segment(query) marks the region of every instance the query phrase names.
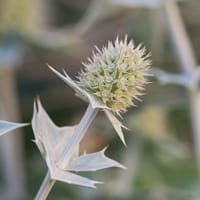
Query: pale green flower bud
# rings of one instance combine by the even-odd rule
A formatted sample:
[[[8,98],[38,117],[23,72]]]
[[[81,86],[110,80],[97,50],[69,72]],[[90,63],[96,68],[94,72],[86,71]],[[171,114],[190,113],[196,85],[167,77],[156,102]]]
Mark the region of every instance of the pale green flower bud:
[[[81,71],[79,75],[79,86],[94,96],[96,100],[104,104],[112,110],[113,112],[118,114],[127,110],[127,108],[134,104],[133,102],[133,98],[138,99],[138,96],[140,96],[144,86],[147,82],[146,76],[150,75],[149,74],[149,68],[151,63],[149,59],[148,60],[149,55],[145,55],[145,49],[140,47],[142,46],[135,47],[132,40],[127,44],[127,37],[125,37],[124,41],[116,39],[115,43],[108,42],[108,47],[103,47],[102,52],[97,48],[97,53],[93,53],[92,59],[88,58],[88,63],[84,63],[84,70]]]

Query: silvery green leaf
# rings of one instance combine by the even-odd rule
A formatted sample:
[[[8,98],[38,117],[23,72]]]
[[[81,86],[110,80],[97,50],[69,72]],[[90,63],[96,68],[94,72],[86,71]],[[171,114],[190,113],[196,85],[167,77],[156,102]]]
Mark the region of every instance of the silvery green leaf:
[[[34,137],[35,137],[33,141],[35,142],[39,150],[43,157],[47,156],[46,155],[45,148],[43,144],[43,139],[44,141],[41,128],[40,120],[38,114],[37,106],[37,102],[35,100],[33,110],[32,124],[32,127],[34,135]]]
[[[78,157],[73,158],[69,163],[66,170],[79,172],[84,171],[95,171],[107,168],[113,167],[117,167],[125,169],[125,167],[116,161],[113,160],[105,156],[105,152],[106,148],[101,151],[93,153],[85,154],[82,155]]]
[[[121,140],[126,147],[126,141],[125,143],[124,135],[122,131],[122,128],[126,128],[112,113],[106,110],[104,110],[107,116],[114,128]]]
[[[89,179],[72,173],[62,169],[57,166],[51,156],[52,154],[52,152],[50,148],[48,142],[46,145],[46,151],[48,156],[46,157],[46,161],[48,168],[50,172],[50,175],[51,179],[52,179],[64,182],[69,184],[73,184],[83,186],[94,188],[96,188],[95,184],[99,184],[103,182],[94,181]]]
[[[54,170],[52,175],[51,178],[57,180],[68,183],[69,184],[73,184],[83,186],[94,188],[96,188],[95,184],[100,184],[103,182],[94,181],[89,179],[73,173],[62,170],[58,168],[55,169],[57,170]]]
[[[67,171],[60,168],[56,165],[54,160],[52,160],[50,148],[49,147],[47,143],[47,154],[50,154],[50,156],[46,159],[47,165],[49,169],[51,178],[52,179],[64,182],[69,184],[73,184],[83,186],[94,188],[96,188],[95,184],[99,184],[103,182],[94,181],[89,179],[75,174]]]
[[[23,123],[17,123],[1,120],[0,121],[0,136],[1,136],[7,133],[8,132],[21,127],[27,126],[29,124]]]
[[[102,104],[96,100],[95,99],[93,96],[86,91],[84,90],[75,83],[75,80],[74,82],[64,70],[64,75],[59,72],[49,65],[47,66],[60,78],[67,84],[76,91],[77,91],[81,94],[86,97],[91,104],[93,109],[97,108],[108,109],[110,109],[107,106]]]
[[[88,154],[84,154],[79,157],[76,149],[71,159],[66,164],[67,166],[64,170],[61,166],[57,164],[57,161],[60,157],[66,145],[69,141],[69,139],[75,131],[75,127],[64,127],[60,128],[55,125],[50,118],[46,112],[43,108],[38,98],[34,104],[34,109],[32,122],[32,126],[34,133],[35,137],[35,141],[39,149],[45,160],[49,170],[51,179],[62,181],[70,184],[74,184],[84,186],[95,188],[95,184],[99,183],[101,182],[94,181],[84,177],[74,174],[67,171],[93,171],[111,167],[115,167],[126,168],[116,161],[109,158],[104,155],[105,149],[99,152]]]
[[[43,108],[39,100],[40,99],[37,99],[34,104],[34,109],[32,122],[32,126],[35,137],[35,142],[37,145],[41,153],[45,156],[46,152],[47,145],[48,145],[50,149],[49,151],[53,150],[54,151],[49,154],[53,154],[50,156],[54,158],[52,159],[55,159],[60,155],[64,148],[64,147],[68,140],[71,136],[75,129],[75,126],[57,127],[52,121],[46,112]],[[79,150],[77,149],[76,153]]]
[[[66,171],[60,168],[55,164],[57,160],[64,148],[64,147],[68,140],[71,136],[74,131],[75,127],[64,127],[60,128],[55,125],[49,117],[45,110],[43,108],[39,100],[40,99],[37,99],[34,104],[34,109],[32,122],[32,126],[35,137],[35,142],[37,145],[39,149],[45,160],[49,170],[51,179],[53,179],[65,182],[70,184],[74,184],[79,185],[95,188],[95,184],[99,183],[101,182],[94,181]],[[74,157],[78,156],[77,155],[77,150],[75,155],[74,153]]]

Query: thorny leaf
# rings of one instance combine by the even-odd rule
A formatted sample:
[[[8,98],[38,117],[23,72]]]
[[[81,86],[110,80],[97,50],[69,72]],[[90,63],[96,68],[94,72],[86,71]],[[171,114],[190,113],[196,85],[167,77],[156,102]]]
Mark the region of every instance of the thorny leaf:
[[[26,123],[17,123],[6,121],[0,120],[0,136],[1,136],[7,133],[8,132],[9,132],[15,129],[23,127],[29,125]]]
[[[37,145],[42,155],[45,156],[45,152],[43,146],[43,142],[46,138],[46,140],[49,144],[49,146],[53,147],[53,154],[55,154],[54,159],[63,151],[63,147],[66,142],[72,134],[74,131],[76,126],[72,126],[58,127],[55,125],[46,112],[43,108],[41,104],[39,99],[37,99],[34,104],[34,109],[32,122],[32,126],[34,133],[35,139],[34,141]],[[78,149],[77,148],[76,154],[78,153]]]
[[[71,170],[79,172],[90,171],[95,171],[111,167],[117,167],[125,169],[125,167],[119,163],[105,156],[105,152],[106,148],[98,152],[87,154],[86,153],[78,157],[74,157],[68,165],[67,168],[67,170],[71,171]]]
[[[59,158],[69,139],[72,135],[74,131],[76,126],[70,127],[63,127],[61,128],[56,126],[49,117],[45,110],[43,108],[38,98],[34,104],[34,109],[32,123],[32,127],[34,132],[35,138],[35,142],[37,145],[46,162],[50,172],[51,179],[62,181],[70,184],[74,184],[84,186],[95,188],[95,184],[100,183],[78,175],[70,172],[72,171],[76,172],[77,171],[91,171],[98,170],[111,167],[115,167],[126,168],[114,160],[109,158],[104,155],[105,149],[99,152],[88,154],[78,155],[78,146],[77,148],[65,169],[61,168],[56,162]]]
[[[105,111],[105,112],[107,116],[114,128],[121,140],[126,147],[126,141],[125,143],[124,135],[122,131],[122,128],[126,128],[127,129],[112,113],[106,110]]]

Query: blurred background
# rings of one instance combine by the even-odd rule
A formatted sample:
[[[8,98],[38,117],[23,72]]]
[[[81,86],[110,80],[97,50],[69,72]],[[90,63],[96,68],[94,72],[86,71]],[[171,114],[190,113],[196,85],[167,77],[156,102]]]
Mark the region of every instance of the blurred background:
[[[168,5],[162,0],[127,0],[123,1],[111,0],[33,0],[0,0],[0,119],[19,122],[31,122],[34,97],[39,96],[43,105],[55,123],[60,126],[71,125],[78,123],[87,105],[75,96],[73,91],[53,74],[46,66],[47,63],[59,70],[65,69],[73,79],[77,75],[84,61],[91,55],[95,44],[100,48],[107,44],[108,40],[114,41],[117,36],[123,39],[125,35],[134,40],[136,45],[142,43],[152,55],[152,66],[174,74],[182,73],[181,68],[179,51],[170,33],[173,28],[169,21]],[[101,149],[110,144],[106,154],[127,166],[128,170],[111,169],[85,174],[87,177],[106,182],[95,190],[57,182],[47,199],[102,200],[122,199],[145,200],[200,200],[198,152],[199,145],[196,134],[193,121],[198,121],[198,110],[191,110],[193,103],[198,107],[198,97],[193,99],[192,92],[187,88],[174,84],[163,85],[154,77],[151,84],[147,87],[143,102],[136,102],[137,106],[130,109],[123,116],[123,122],[130,130],[124,131],[128,147],[124,147],[116,136],[112,126],[106,119],[103,113],[99,113],[86,135],[81,144],[82,151],[93,152]],[[5,200],[26,199],[33,199],[47,171],[47,167],[36,146],[32,141],[34,137],[30,126],[22,130],[2,136],[0,142],[0,199]],[[199,20],[200,0],[185,0],[175,3],[190,41],[196,62],[200,61],[200,25]],[[197,88],[194,94],[199,94]],[[197,100],[192,103],[191,99]]]

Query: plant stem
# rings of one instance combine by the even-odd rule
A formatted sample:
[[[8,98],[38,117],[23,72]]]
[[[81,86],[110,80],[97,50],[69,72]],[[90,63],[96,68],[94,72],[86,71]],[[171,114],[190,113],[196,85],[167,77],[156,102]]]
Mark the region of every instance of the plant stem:
[[[86,111],[79,124],[76,128],[74,132],[66,145],[60,157],[57,161],[57,165],[62,169],[64,169],[67,165],[69,161],[74,153],[76,149],[83,137],[90,125],[99,110],[98,108],[93,109],[90,103]],[[39,190],[35,198],[35,200],[45,200],[47,197],[52,188],[56,181],[57,180],[54,180],[50,179],[50,172],[47,172],[47,173]]]
[[[178,59],[183,73],[187,75],[188,76],[192,76],[197,65],[197,62],[195,58],[191,43],[188,36],[184,26],[183,20],[182,20],[180,12],[177,5],[174,1],[167,1],[166,0],[164,9],[167,21],[167,27],[169,31],[175,50],[178,56]],[[190,105],[192,122],[194,146],[195,147],[197,164],[199,176],[200,179],[200,125],[199,121],[200,115],[200,93],[197,87],[196,87],[189,91],[188,92],[190,100]]]
[[[47,197],[52,188],[55,183],[55,180],[50,179],[50,172],[48,171],[45,177],[41,186],[40,187],[39,191],[38,191],[36,196],[35,199],[36,200],[45,200]]]
[[[65,147],[62,153],[61,154],[60,158],[59,158],[57,163],[60,168],[64,168],[67,166],[68,162],[71,158],[74,153],[76,148],[79,144],[87,130],[97,113],[99,109],[93,109],[90,103],[84,115],[79,124],[76,128],[74,132]]]

